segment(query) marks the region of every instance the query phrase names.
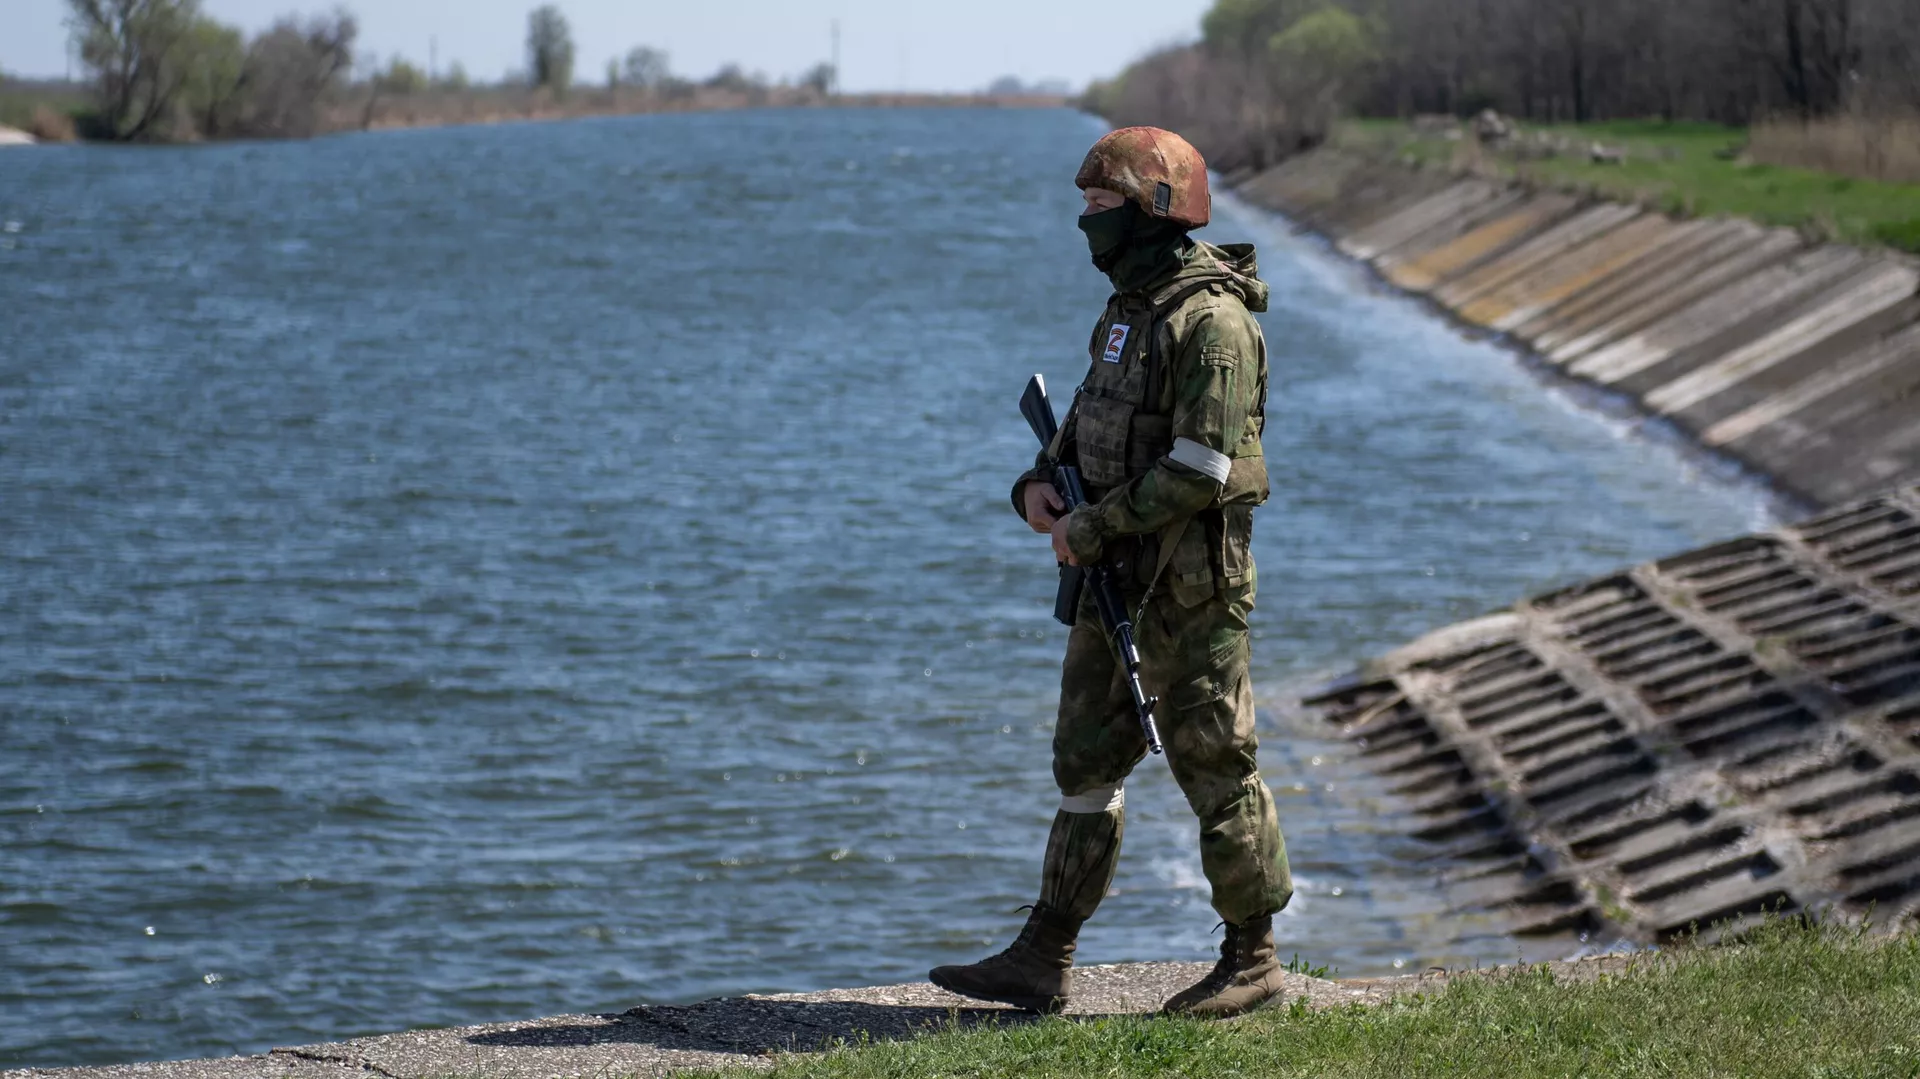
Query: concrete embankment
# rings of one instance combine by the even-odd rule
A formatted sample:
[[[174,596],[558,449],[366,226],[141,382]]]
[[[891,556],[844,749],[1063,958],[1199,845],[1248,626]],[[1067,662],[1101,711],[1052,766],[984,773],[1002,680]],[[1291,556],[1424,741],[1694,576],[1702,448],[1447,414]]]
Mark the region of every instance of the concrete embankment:
[[[1831,506],[1920,478],[1920,263],[1898,253],[1809,244],[1793,232],[1734,220],[1679,220],[1637,207],[1383,163],[1324,148],[1240,181],[1238,193],[1331,238],[1342,252],[1370,264],[1390,283],[1435,302],[1470,324],[1513,337],[1563,373],[1627,395],[1713,449],[1733,456],[1816,505]]]
[[[1515,933],[1620,935],[1651,941],[1770,911],[1829,910],[1891,926],[1920,924],[1920,490],[1910,488],[1834,510],[1792,527],[1683,554],[1522,602],[1506,612],[1444,629],[1393,653],[1309,702],[1429,821],[1419,833],[1456,904],[1507,912]],[[1810,309],[1772,317],[1783,328],[1811,319]]]

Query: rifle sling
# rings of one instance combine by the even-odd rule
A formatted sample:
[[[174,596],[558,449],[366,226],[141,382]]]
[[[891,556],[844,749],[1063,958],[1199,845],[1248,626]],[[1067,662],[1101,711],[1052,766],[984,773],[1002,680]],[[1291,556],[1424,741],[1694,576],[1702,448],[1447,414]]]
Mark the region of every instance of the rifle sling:
[[[1177,545],[1182,538],[1186,529],[1193,519],[1190,515],[1167,527],[1160,535],[1161,542],[1154,571],[1134,618],[1136,625],[1140,624],[1148,603],[1152,598]]]

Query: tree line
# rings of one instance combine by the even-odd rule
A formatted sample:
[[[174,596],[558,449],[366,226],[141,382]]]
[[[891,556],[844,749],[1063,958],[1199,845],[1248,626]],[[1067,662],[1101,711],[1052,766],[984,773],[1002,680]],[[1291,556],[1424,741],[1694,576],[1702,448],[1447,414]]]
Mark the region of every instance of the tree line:
[[[112,140],[138,141],[245,136],[300,138],[318,130],[320,101],[351,67],[358,23],[343,10],[309,17],[286,16],[249,41],[239,30],[206,16],[197,0],[68,0],[70,28],[93,85],[94,107],[80,117],[83,136]]]
[[[1488,108],[1538,122],[1575,122],[1644,117],[1737,124],[1785,116],[1815,120],[1845,111],[1883,116],[1920,113],[1920,10],[1913,0],[1339,0],[1216,0],[1202,20],[1200,41],[1158,51],[1087,92],[1088,107],[1120,122],[1153,122],[1190,131],[1223,168],[1264,165],[1323,138],[1333,117],[1345,110],[1375,116],[1470,115]]]
[[[296,138],[371,123],[384,103],[433,91],[460,96],[477,89],[457,62],[443,75],[427,72],[397,55],[383,64],[374,56],[356,56],[358,21],[344,8],[310,16],[286,15],[253,37],[204,13],[200,0],[67,0],[69,30],[86,73],[90,104],[72,117],[81,137],[111,141],[182,141],[231,138]],[[575,47],[568,22],[558,8],[548,3],[529,12],[526,36],[526,69],[494,89],[562,99],[574,84]],[[752,89],[765,83],[731,65],[699,85],[672,75],[665,51],[641,46],[608,67],[607,86],[636,89],[665,100],[692,98],[702,86]],[[802,85],[830,85],[831,70],[822,65]]]
[[[609,89],[633,88],[673,99],[691,98],[700,88],[749,93],[768,90],[770,83],[764,75],[747,73],[737,64],[725,64],[710,77],[698,83],[672,73],[666,51],[645,45],[633,47],[623,56],[607,60],[604,85]],[[569,22],[556,5],[545,4],[530,12],[526,40],[527,82],[563,94],[575,84],[575,48]],[[832,92],[837,81],[833,65],[819,62],[791,85],[823,96]]]

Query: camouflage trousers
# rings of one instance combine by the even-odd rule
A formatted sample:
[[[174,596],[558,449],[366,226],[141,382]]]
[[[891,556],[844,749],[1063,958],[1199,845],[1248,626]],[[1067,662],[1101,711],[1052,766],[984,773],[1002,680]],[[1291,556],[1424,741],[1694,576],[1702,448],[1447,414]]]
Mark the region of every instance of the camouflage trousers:
[[[1254,594],[1250,584],[1185,609],[1163,594],[1150,603],[1136,628],[1146,692],[1161,698],[1156,717],[1170,767],[1198,821],[1201,860],[1219,917],[1236,924],[1283,909],[1292,895],[1290,871],[1272,795],[1257,771],[1254,703],[1250,684],[1247,618]],[[1124,826],[1123,781],[1147,753],[1124,673],[1088,595],[1069,636],[1053,750],[1053,770],[1064,800],[1048,841],[1040,902],[1075,918],[1089,918],[1112,884]]]

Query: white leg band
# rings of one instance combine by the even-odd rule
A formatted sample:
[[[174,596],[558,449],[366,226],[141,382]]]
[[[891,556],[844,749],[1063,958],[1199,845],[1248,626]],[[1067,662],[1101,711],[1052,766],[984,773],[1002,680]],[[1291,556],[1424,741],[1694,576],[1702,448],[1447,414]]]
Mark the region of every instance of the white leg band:
[[[1081,814],[1103,813],[1120,809],[1124,806],[1124,787],[1122,781],[1111,785],[1094,788],[1077,795],[1063,797],[1061,807],[1062,812]]]

